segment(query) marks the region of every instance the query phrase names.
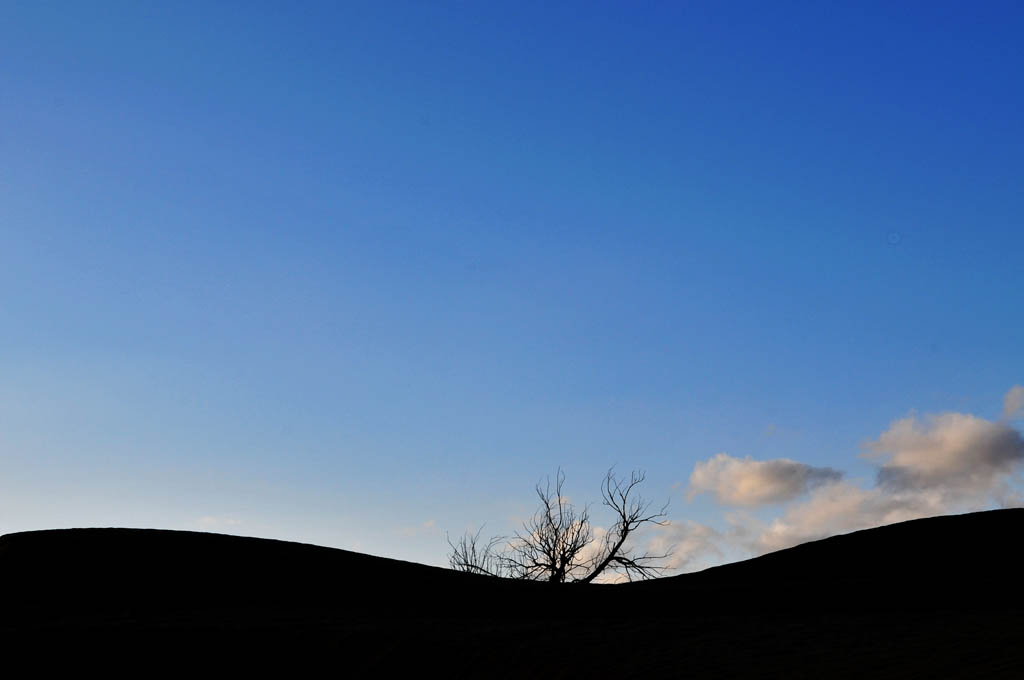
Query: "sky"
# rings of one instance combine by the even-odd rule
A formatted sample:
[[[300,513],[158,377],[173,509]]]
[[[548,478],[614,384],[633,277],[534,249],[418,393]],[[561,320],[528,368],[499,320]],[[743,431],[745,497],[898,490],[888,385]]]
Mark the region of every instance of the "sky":
[[[598,502],[606,470],[645,470],[644,497],[670,504],[668,525],[639,538],[655,546],[676,545],[673,567],[686,571],[843,532],[915,517],[1020,505],[1024,414],[1024,88],[1024,8],[1014,2],[787,3],[8,2],[0,11],[0,533],[75,526],[126,526],[214,531],[314,543],[429,564],[447,565],[446,534],[512,532],[536,507],[535,483],[562,468],[573,502]]]

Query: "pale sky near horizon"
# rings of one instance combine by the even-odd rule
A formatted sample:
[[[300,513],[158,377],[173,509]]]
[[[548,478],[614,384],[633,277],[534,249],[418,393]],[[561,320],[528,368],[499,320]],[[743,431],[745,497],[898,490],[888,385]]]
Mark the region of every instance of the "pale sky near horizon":
[[[562,467],[572,500],[595,501],[606,469],[646,469],[645,497],[671,501],[672,528],[650,539],[678,544],[680,569],[691,569],[825,535],[928,514],[1018,505],[1024,387],[1024,91],[1024,8],[1013,2],[803,3],[456,3],[14,2],[0,10],[0,532],[75,526],[131,526],[218,531],[309,542],[438,565],[446,564],[446,536],[473,526],[504,534],[535,507],[534,483]]]

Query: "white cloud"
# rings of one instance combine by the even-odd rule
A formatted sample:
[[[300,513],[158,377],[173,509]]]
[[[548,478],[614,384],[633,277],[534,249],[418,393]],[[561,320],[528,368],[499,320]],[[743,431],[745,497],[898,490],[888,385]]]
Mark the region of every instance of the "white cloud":
[[[838,481],[842,476],[842,472],[829,468],[815,467],[788,459],[757,461],[748,456],[742,460],[721,452],[710,459],[696,464],[690,478],[690,496],[705,492],[713,494],[719,503],[736,506],[753,506],[788,501],[821,484]]]
[[[1003,418],[1007,420],[1013,420],[1020,417],[1024,417],[1024,386],[1019,385],[1015,385],[1005,394],[1003,402]]]
[[[936,489],[948,493],[982,495],[992,493],[1013,471],[1024,458],[1024,440],[1020,433],[1005,423],[989,421],[968,414],[946,413],[926,417],[923,421],[910,417],[895,421],[878,439],[868,443],[873,457],[885,460],[878,473],[878,486],[894,490],[919,489]]]

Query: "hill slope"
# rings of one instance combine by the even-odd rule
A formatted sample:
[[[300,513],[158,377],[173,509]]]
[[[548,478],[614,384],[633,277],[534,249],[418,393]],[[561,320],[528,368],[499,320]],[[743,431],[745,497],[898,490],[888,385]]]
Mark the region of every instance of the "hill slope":
[[[1000,609],[1024,607],[1018,585],[1022,568],[1018,537],[1024,536],[1024,509],[1010,509],[919,519],[827,538],[746,560],[693,573],[626,586],[667,596],[669,590],[689,594],[690,606],[721,611],[724,606],[734,610],[766,607],[786,607],[812,611],[830,611],[838,607],[860,609]]]
[[[928,675],[971,677],[1024,677],[1024,640],[1016,542],[1024,526],[1024,510],[1005,510],[908,522],[827,539],[699,573],[622,586],[561,586],[496,580],[357,553],[288,542],[201,533],[129,529],[80,529],[27,532],[0,537],[0,632],[9,640],[105,641],[141,648],[243,650],[242,656],[219,654],[234,667],[319,658],[344,658],[346,665],[369,672],[413,659],[444,667],[447,675],[523,676],[543,666],[557,678],[587,671],[631,677],[653,673],[705,677],[902,677]]]

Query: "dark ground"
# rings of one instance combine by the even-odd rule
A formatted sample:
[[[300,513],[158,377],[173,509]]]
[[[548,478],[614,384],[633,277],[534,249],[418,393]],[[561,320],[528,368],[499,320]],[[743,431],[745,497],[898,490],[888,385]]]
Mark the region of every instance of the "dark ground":
[[[351,552],[285,542],[200,533],[125,529],[82,529],[29,532],[0,536],[0,634],[6,656],[29,655],[41,666],[133,672],[274,670],[305,674],[350,671],[362,676],[411,668],[417,675],[438,670],[448,677],[719,677],[1024,678],[1024,602],[1017,546],[1024,533],[1024,510],[1002,510],[908,522],[819,541],[740,563],[651,582],[613,586],[580,586],[501,581]]]

